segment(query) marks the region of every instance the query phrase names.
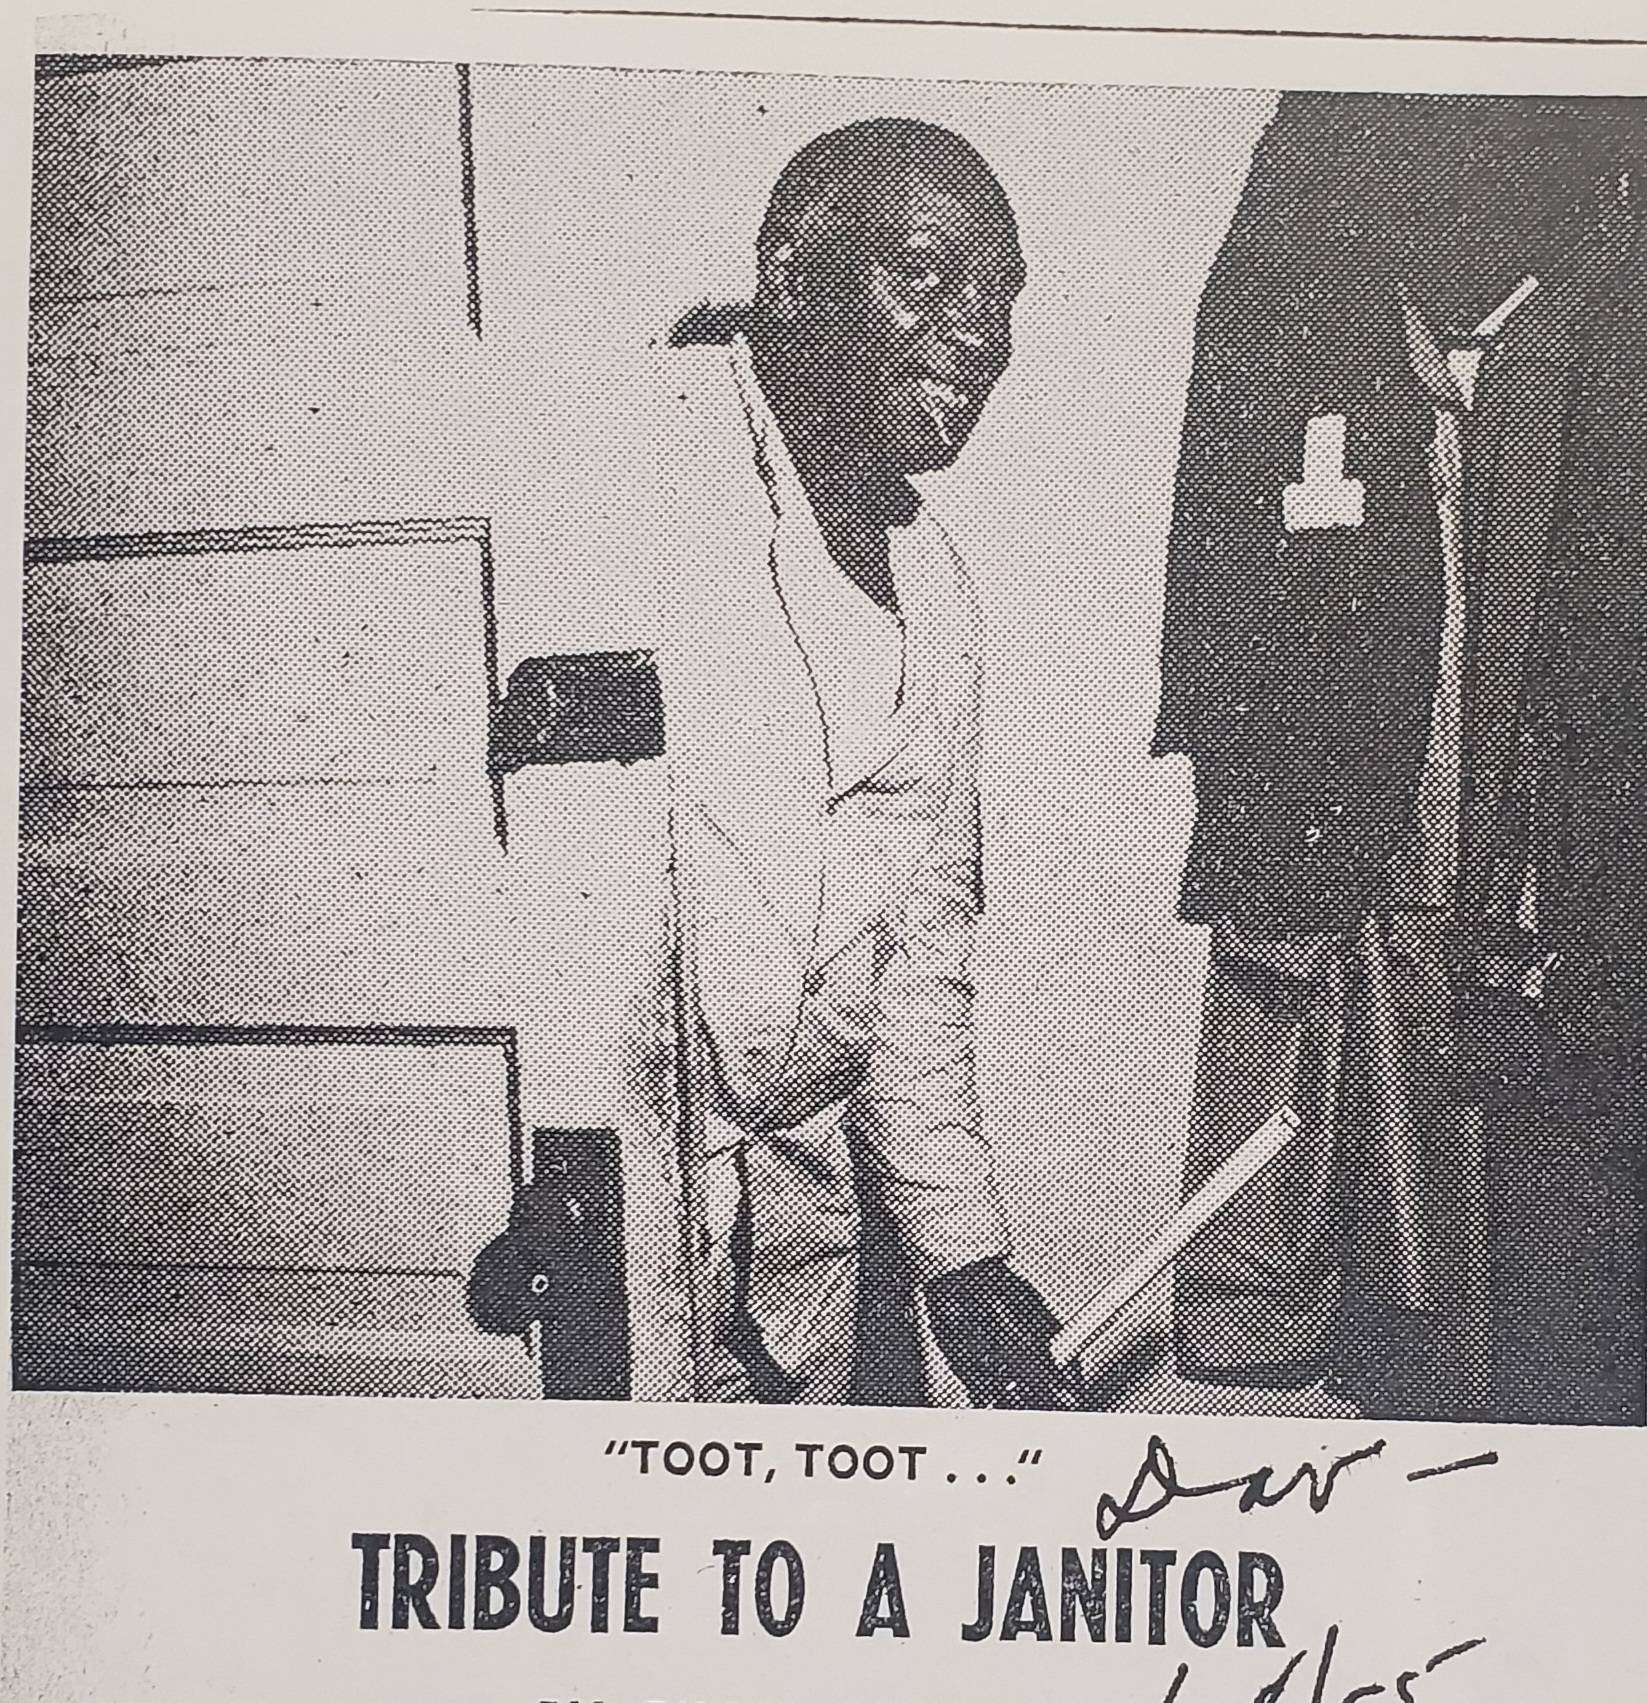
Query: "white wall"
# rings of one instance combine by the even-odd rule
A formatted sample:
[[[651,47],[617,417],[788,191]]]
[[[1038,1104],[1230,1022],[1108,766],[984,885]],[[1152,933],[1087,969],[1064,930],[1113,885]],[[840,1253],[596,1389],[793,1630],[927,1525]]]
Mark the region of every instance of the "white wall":
[[[45,90],[37,215],[29,516],[34,535],[463,515],[492,519],[502,673],[526,655],[645,642],[653,636],[644,551],[623,568],[583,545],[619,507],[626,462],[645,441],[629,377],[678,313],[699,300],[746,298],[764,194],[789,154],[821,129],[884,112],[920,116],[961,130],[995,167],[1018,213],[1031,278],[1016,315],[1017,357],[960,464],[928,487],[980,579],[989,624],[985,847],[989,926],[983,975],[984,1091],[1029,1269],[1066,1307],[1171,1208],[1190,1090],[1203,944],[1171,914],[1190,808],[1186,774],[1147,758],[1170,485],[1197,298],[1273,98],[1262,94],[474,68],[473,98],[483,338],[466,325],[455,74],[451,67],[203,64],[73,78]],[[461,809],[475,860],[436,907],[474,920],[463,950],[488,962],[498,1002],[543,1005],[496,1014],[534,1034],[540,1118],[567,1118],[606,1081],[600,1060],[557,1056],[558,1037],[590,1036],[591,983],[579,962],[622,893],[620,860],[646,848],[620,827],[638,776],[541,772],[510,784],[523,835],[504,875]],[[384,903],[403,908],[435,823],[425,815]],[[452,927],[430,938],[450,969]]]
[[[694,301],[748,299],[754,237],[766,194],[784,161],[813,134],[860,117],[904,113],[957,128],[996,168],[1019,218],[1030,278],[1015,319],[1017,356],[959,465],[928,485],[980,581],[989,623],[985,853],[990,933],[984,976],[985,1102],[1020,1224],[1023,1262],[1064,1305],[1172,1208],[1189,1094],[1203,959],[1202,935],[1173,921],[1176,877],[1190,822],[1187,771],[1148,759],[1167,523],[1196,302],[1274,98],[1254,93],[959,85],[482,68],[475,73],[478,198],[488,353],[521,474],[500,559],[500,629],[505,658],[593,637],[622,641],[637,591],[553,571],[563,509],[600,506],[604,463],[587,442],[592,421],[620,417],[628,363]]]

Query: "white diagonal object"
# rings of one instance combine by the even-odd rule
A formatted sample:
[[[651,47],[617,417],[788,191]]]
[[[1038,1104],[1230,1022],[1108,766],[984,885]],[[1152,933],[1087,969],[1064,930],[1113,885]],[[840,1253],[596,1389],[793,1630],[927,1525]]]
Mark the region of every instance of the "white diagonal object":
[[[1523,279],[1503,302],[1479,323],[1473,335],[1478,339],[1489,340],[1500,333],[1511,316],[1540,286],[1537,277],[1529,275]]]
[[[1082,1307],[1052,1342],[1052,1355],[1059,1365],[1068,1369],[1091,1343],[1199,1235],[1226,1204],[1279,1156],[1299,1133],[1299,1116],[1289,1107],[1282,1107],[1252,1134],[1174,1215],[1163,1230],[1124,1267],[1088,1304]]]

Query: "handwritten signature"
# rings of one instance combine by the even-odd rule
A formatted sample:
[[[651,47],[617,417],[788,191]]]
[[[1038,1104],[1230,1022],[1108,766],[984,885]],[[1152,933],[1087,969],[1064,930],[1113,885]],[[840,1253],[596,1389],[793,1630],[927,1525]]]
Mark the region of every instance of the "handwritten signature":
[[[1311,1462],[1302,1462],[1285,1482],[1275,1485],[1277,1469],[1269,1464],[1216,1482],[1187,1485],[1179,1480],[1176,1464],[1164,1439],[1154,1434],[1129,1491],[1119,1500],[1107,1492],[1100,1495],[1095,1515],[1099,1536],[1107,1541],[1125,1526],[1152,1518],[1176,1500],[1212,1496],[1240,1490],[1239,1509],[1242,1513],[1278,1505],[1304,1486],[1311,1511],[1320,1514],[1328,1505],[1340,1476],[1355,1464],[1381,1456],[1386,1446],[1384,1438],[1334,1459],[1324,1469]],[[1410,1483],[1474,1467],[1497,1464],[1498,1454],[1494,1451],[1406,1474]]]
[[[1421,1703],[1411,1689],[1413,1684],[1445,1664],[1485,1644],[1485,1638],[1476,1637],[1449,1647],[1430,1657],[1421,1669],[1405,1669],[1393,1681],[1393,1694],[1398,1703]],[[1340,1628],[1335,1623],[1327,1629],[1317,1665],[1311,1703],[1324,1703]],[[1308,1649],[1296,1652],[1279,1675],[1255,1693],[1253,1703],[1281,1703],[1293,1675],[1309,1657]],[[1338,1703],[1361,1703],[1367,1699],[1390,1694],[1390,1688],[1379,1682],[1354,1687],[1343,1695]],[[1179,1703],[1190,1673],[1189,1663],[1180,1664],[1163,1703]]]

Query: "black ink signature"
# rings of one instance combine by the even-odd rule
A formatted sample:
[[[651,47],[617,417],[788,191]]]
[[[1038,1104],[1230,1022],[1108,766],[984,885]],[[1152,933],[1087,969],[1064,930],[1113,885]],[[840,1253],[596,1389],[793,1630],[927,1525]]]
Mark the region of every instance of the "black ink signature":
[[[1419,1703],[1410,1688],[1413,1682],[1433,1672],[1440,1666],[1485,1644],[1485,1638],[1477,1637],[1454,1645],[1430,1657],[1422,1669],[1406,1669],[1395,1679],[1394,1692],[1397,1703]],[[1325,1632],[1310,1703],[1328,1703],[1327,1685],[1340,1628],[1335,1623]],[[1253,1703],[1281,1703],[1293,1675],[1308,1658],[1309,1650],[1300,1650],[1291,1657],[1282,1671],[1255,1694]],[[1381,1684],[1357,1686],[1342,1696],[1337,1703],[1364,1703],[1368,1699],[1389,1694],[1389,1688]],[[1177,1703],[1190,1673],[1189,1663],[1182,1663],[1176,1672],[1163,1703]]]
[[[1430,1657],[1422,1669],[1405,1669],[1394,1681],[1394,1694],[1398,1703],[1419,1703],[1410,1689],[1413,1682],[1433,1672],[1443,1664],[1483,1645],[1487,1640],[1477,1637],[1454,1645]],[[1339,1628],[1335,1624],[1326,1630],[1310,1703],[1328,1703],[1326,1687],[1332,1663]],[[1280,1703],[1290,1678],[1307,1654],[1301,1650],[1288,1664],[1281,1674],[1256,1694],[1253,1703]],[[1367,1699],[1388,1695],[1389,1687],[1375,1683],[1356,1687],[1342,1695],[1340,1703],[1363,1703]]]
[[[1118,1501],[1106,1492],[1100,1496],[1096,1511],[1097,1534],[1107,1541],[1126,1525],[1151,1518],[1178,1499],[1203,1497],[1241,1489],[1239,1507],[1242,1512],[1278,1505],[1302,1485],[1308,1485],[1308,1501],[1313,1512],[1320,1513],[1328,1506],[1338,1475],[1355,1463],[1379,1456],[1386,1446],[1383,1439],[1334,1460],[1322,1473],[1313,1463],[1302,1463],[1279,1489],[1271,1487],[1277,1469],[1267,1465],[1222,1481],[1201,1485],[1180,1484],[1173,1459],[1162,1437],[1151,1436],[1145,1458],[1124,1500]]]
[[[1488,1451],[1482,1454],[1454,1461],[1441,1465],[1410,1471],[1406,1476],[1411,1483],[1478,1467],[1498,1464],[1499,1458],[1497,1451]]]

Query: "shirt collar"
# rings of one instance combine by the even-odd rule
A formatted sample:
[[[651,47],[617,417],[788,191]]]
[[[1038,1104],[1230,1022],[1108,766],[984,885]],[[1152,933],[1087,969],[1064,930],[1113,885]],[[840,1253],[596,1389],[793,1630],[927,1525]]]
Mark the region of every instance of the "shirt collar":
[[[773,414],[755,373],[751,349],[745,335],[739,331],[730,342],[731,367],[760,468],[773,506],[779,516],[792,511],[797,500],[804,500],[804,491]]]

